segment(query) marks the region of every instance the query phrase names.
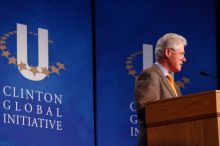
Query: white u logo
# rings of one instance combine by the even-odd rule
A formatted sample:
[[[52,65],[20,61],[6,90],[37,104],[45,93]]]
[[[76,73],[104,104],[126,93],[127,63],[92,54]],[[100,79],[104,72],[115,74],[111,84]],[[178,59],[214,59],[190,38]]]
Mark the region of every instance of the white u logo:
[[[27,25],[17,24],[17,64],[24,64],[26,65],[26,69],[22,70],[21,69],[19,70],[22,75],[26,78],[30,80],[37,81],[43,80],[46,76],[45,74],[41,73],[42,71],[42,69],[48,69],[49,62],[48,61],[48,30],[44,29],[38,28],[38,66],[36,67],[31,67],[28,65],[27,56]],[[35,72],[32,71],[32,72],[29,70],[34,69],[35,69]]]
[[[153,63],[153,46],[149,44],[143,44],[143,69],[149,68]]]

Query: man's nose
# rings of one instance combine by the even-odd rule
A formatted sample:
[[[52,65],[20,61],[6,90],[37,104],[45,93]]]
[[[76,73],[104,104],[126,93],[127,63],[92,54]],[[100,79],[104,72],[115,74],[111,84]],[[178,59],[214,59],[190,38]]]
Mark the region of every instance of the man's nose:
[[[186,61],[185,55],[182,59],[183,62],[187,62]]]

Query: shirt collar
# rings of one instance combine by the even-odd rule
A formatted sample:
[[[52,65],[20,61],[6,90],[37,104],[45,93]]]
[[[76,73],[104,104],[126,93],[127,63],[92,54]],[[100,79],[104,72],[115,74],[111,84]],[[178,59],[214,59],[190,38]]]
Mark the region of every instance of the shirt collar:
[[[164,76],[167,76],[169,73],[162,64],[161,64],[157,62],[155,62],[155,64],[162,72]]]

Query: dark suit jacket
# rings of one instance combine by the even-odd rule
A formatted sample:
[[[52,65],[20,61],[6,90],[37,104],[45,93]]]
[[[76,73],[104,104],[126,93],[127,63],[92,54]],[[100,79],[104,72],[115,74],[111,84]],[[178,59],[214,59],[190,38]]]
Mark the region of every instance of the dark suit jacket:
[[[146,103],[150,101],[154,101],[169,98],[175,97],[176,96],[168,81],[167,77],[163,75],[162,71],[154,64],[150,68],[146,69],[140,74],[135,83],[135,97],[137,112],[138,117],[140,126],[139,129],[139,137],[138,146],[147,146],[147,126],[145,123],[145,110],[144,108]],[[182,95],[181,94],[179,87],[175,84],[178,96]]]

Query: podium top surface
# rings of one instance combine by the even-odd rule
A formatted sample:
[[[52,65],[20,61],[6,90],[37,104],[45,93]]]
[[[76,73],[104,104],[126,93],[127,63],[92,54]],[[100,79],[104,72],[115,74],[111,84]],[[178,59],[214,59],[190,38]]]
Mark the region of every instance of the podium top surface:
[[[193,120],[197,120],[207,118],[217,117],[220,116],[220,90],[212,90],[214,91],[200,92],[202,93],[191,94],[184,96],[172,98],[157,101],[147,102],[145,108],[146,112],[145,120],[148,126],[155,126],[163,124],[168,124]]]

